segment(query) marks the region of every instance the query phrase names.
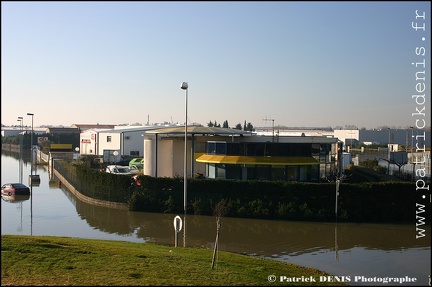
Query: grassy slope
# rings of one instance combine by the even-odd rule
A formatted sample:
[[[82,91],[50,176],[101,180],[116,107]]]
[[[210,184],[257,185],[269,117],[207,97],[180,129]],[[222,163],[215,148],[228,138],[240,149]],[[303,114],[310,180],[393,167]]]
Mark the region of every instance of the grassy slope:
[[[129,286],[146,285],[158,286],[213,285],[226,286],[241,285],[245,286],[282,285],[345,285],[341,283],[333,283],[319,282],[319,276],[329,275],[314,269],[302,267],[278,261],[219,251],[217,263],[212,271],[211,266],[213,250],[208,249],[175,247],[145,243],[84,239],[62,237],[40,236],[2,235],[1,278],[1,286],[34,285],[85,285],[89,286],[102,285],[125,285]],[[280,282],[280,276],[314,278],[318,282],[306,283],[298,282],[290,284],[286,282]],[[267,277],[272,274],[276,275],[277,282],[269,282]]]

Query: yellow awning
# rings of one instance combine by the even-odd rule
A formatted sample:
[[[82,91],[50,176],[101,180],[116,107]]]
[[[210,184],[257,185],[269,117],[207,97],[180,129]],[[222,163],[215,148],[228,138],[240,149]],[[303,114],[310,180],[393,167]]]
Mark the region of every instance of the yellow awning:
[[[320,163],[312,157],[283,157],[277,156],[273,157],[255,156],[233,156],[215,155],[205,154],[200,156],[195,160],[198,162],[210,163],[229,164],[236,164],[259,165],[317,165]]]

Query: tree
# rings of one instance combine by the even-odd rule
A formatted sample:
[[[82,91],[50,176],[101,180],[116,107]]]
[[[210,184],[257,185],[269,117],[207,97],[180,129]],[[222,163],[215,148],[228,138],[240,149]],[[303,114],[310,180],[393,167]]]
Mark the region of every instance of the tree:
[[[214,125],[211,120],[207,125],[209,127],[213,127]]]
[[[225,128],[229,128],[228,120],[225,120],[222,127]]]
[[[245,130],[246,131],[250,131],[250,132],[254,131],[253,125],[249,122],[246,127]]]
[[[214,266],[217,259],[217,255],[218,247],[219,237],[221,226],[221,220],[224,215],[229,211],[227,205],[227,201],[226,199],[222,199],[214,208],[214,217],[215,215],[217,229],[216,230],[216,237],[214,246],[213,257],[211,267],[211,269],[214,269]]]
[[[234,129],[241,130],[242,130],[242,126],[241,123],[238,123],[234,128]]]

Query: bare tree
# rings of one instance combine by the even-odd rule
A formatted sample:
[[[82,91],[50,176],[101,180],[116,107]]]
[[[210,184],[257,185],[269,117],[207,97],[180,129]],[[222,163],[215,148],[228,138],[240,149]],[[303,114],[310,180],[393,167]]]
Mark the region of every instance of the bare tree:
[[[217,259],[218,243],[219,239],[219,235],[221,227],[221,218],[227,213],[228,209],[226,205],[227,201],[226,199],[222,199],[215,207],[214,209],[214,213],[216,220],[217,229],[213,255],[212,263],[211,267],[213,271],[214,267],[214,266]]]

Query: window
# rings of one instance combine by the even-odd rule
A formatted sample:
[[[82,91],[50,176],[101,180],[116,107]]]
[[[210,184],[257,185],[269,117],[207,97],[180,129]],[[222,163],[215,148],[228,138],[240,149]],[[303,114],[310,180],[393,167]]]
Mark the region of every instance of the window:
[[[262,180],[269,180],[271,177],[271,166],[269,165],[257,165],[255,171],[255,179]]]
[[[242,168],[240,165],[228,164],[226,166],[225,164],[226,172],[226,179],[242,179]]]
[[[207,149],[207,154],[215,154],[216,152],[216,143],[214,142],[208,142]]]
[[[239,155],[240,153],[240,144],[235,142],[230,142],[228,143],[227,144],[227,150],[226,154],[229,155]]]
[[[213,154],[226,155],[227,151],[227,146],[226,142],[223,142],[209,141],[207,145],[207,154]]]
[[[111,136],[107,136],[107,142],[111,142]]]
[[[273,166],[271,172],[271,179],[274,180],[286,180],[286,166]]]
[[[225,179],[225,164],[216,164],[216,177],[214,178]]]
[[[290,181],[297,181],[298,179],[298,167],[296,166],[291,166],[287,167],[287,179]]]

